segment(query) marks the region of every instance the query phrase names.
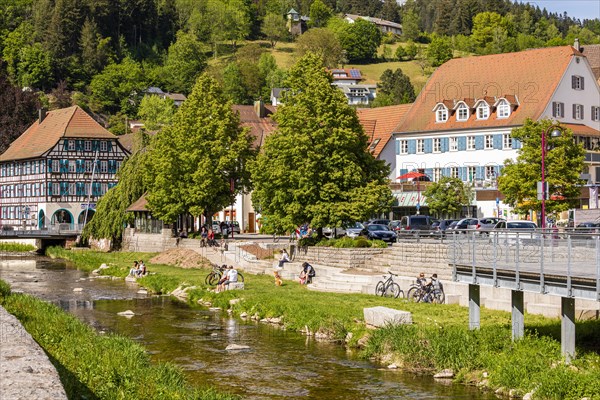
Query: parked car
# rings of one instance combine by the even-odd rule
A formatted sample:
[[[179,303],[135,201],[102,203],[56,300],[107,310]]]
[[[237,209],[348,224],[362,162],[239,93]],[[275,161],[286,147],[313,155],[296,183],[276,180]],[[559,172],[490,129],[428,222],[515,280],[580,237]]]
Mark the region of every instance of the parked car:
[[[587,239],[592,237],[594,233],[595,234],[600,233],[600,222],[589,221],[587,222],[583,222],[578,224],[573,228],[569,229],[573,235],[572,234],[572,239],[583,238]]]
[[[448,219],[443,219],[434,221],[433,222],[430,228],[430,234],[436,237],[441,237],[445,236],[447,230],[448,230],[452,223],[458,222],[458,220]]]
[[[460,220],[459,220],[456,225],[452,228],[453,233],[467,233],[467,231],[476,229],[476,228],[478,224],[479,220],[475,218],[464,218]]]
[[[498,233],[498,237],[501,242],[508,243],[514,243],[518,241],[525,244],[529,242],[537,242],[540,236],[539,232],[537,230],[537,226],[534,222],[519,220],[510,221],[501,220],[496,225],[493,230]]]
[[[375,224],[384,225],[388,226],[390,222],[390,220],[388,219],[371,219],[364,223],[364,225]]]
[[[478,222],[474,229],[478,230],[479,232],[480,233],[485,234],[489,234],[489,230],[490,231],[495,228],[496,224],[501,221],[504,221],[504,219],[495,217],[485,217],[487,218],[482,218],[478,219]]]
[[[240,226],[238,221],[230,221],[232,222],[228,222],[228,226],[231,233],[232,232],[235,234],[240,234],[241,232]]]
[[[345,236],[346,234],[346,229],[342,227],[334,227],[336,228],[328,227],[324,227],[323,230],[323,235],[329,238]]]
[[[345,235],[351,238],[355,238],[359,236],[361,232],[364,228],[363,224],[359,222],[355,222],[355,223],[348,225],[345,229]]]
[[[220,221],[216,220],[213,220],[212,223],[212,229],[215,234],[220,234],[221,232],[220,225]]]
[[[396,231],[400,230],[401,222],[401,220],[392,220],[389,224],[388,226],[392,231]]]
[[[410,216],[406,216],[402,217],[400,224],[400,229],[397,231],[399,236],[414,235],[422,235],[429,234],[432,225],[435,220],[431,216],[419,215],[414,215]]]
[[[372,240],[382,240],[386,242],[395,242],[397,238],[396,233],[390,230],[389,226],[382,224],[369,224],[364,227],[360,235]]]

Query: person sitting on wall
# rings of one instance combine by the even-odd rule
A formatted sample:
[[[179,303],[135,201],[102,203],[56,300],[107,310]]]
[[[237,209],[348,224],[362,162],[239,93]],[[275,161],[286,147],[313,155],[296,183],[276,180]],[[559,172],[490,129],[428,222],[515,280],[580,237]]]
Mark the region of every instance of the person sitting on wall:
[[[281,250],[281,255],[278,262],[278,268],[283,269],[285,263],[291,262],[290,261],[290,260],[288,252],[284,249]]]
[[[302,270],[300,274],[300,284],[307,284],[312,283],[312,279],[316,274],[314,268],[309,263],[305,262],[302,265]]]
[[[208,246],[217,246],[217,244],[215,240],[215,236],[214,232],[211,227],[211,229],[208,230],[207,237],[207,242]]]
[[[205,226],[202,226],[201,231],[201,235],[200,233],[201,239],[201,247],[206,247],[207,245],[208,232]]]
[[[227,286],[231,283],[237,283],[238,272],[231,264],[224,274],[225,280],[217,286],[217,292],[219,292],[224,291]]]

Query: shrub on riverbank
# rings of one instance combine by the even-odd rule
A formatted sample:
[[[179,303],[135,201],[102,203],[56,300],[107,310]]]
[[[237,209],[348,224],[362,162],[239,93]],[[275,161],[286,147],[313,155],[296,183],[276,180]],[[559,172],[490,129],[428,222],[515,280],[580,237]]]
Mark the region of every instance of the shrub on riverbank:
[[[18,243],[16,243],[0,242],[0,252],[28,252],[36,250],[36,249],[33,245]]]
[[[19,319],[26,329],[47,353],[58,371],[68,398],[121,399],[188,399],[221,400],[237,399],[239,397],[218,393],[211,388],[201,389],[192,387],[187,383],[183,374],[178,368],[170,364],[152,364],[143,347],[127,338],[114,334],[100,335],[87,325],[57,307],[27,295],[7,293],[7,284],[0,280],[0,304]]]
[[[384,363],[396,362],[406,369],[429,373],[451,367],[457,374],[457,380],[469,383],[485,380],[491,388],[502,387],[516,389],[524,393],[536,388],[537,398],[600,398],[600,357],[597,353],[597,339],[600,335],[600,323],[596,321],[577,322],[577,357],[570,366],[565,365],[560,354],[560,320],[526,314],[526,337],[514,344],[511,339],[511,322],[509,313],[481,308],[481,330],[468,331],[468,308],[455,305],[437,305],[405,302],[401,300],[377,297],[372,295],[314,292],[294,282],[286,281],[282,287],[275,286],[272,275],[245,275],[245,291],[210,292],[204,282],[208,269],[185,269],[161,265],[150,265],[150,269],[159,272],[156,276],[138,280],[142,285],[169,291],[183,283],[198,287],[189,292],[191,303],[196,304],[199,299],[225,309],[230,308],[236,316],[243,312],[259,318],[280,317],[286,329],[320,332],[340,341],[349,338],[348,333],[353,333],[350,345],[354,345],[367,332],[363,320],[363,307],[384,306],[413,312],[414,325],[385,328],[369,332],[370,336],[364,356],[379,359]],[[230,305],[230,299],[240,299],[236,304]],[[483,371],[488,372],[488,378],[483,378]],[[69,251],[63,257],[70,257]],[[556,380],[562,383],[558,388]]]

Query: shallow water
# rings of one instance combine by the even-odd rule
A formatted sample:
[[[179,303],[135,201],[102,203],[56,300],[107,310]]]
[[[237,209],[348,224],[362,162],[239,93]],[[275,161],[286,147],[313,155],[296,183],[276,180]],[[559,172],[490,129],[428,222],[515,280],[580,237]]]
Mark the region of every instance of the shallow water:
[[[442,385],[429,378],[387,369],[359,358],[356,353],[347,351],[337,344],[318,342],[294,332],[289,332],[268,325],[242,321],[228,317],[226,312],[213,312],[206,309],[192,308],[169,297],[138,294],[138,285],[124,284],[122,280],[88,279],[87,274],[72,268],[65,263],[40,258],[35,260],[0,261],[0,277],[10,283],[14,289],[21,290],[57,304],[100,331],[116,332],[129,337],[143,345],[154,360],[171,362],[180,366],[194,384],[214,386],[221,390],[238,394],[247,399],[428,399],[490,399],[496,397],[462,385]],[[248,345],[251,349],[242,351],[225,351],[228,344]],[[136,315],[131,318],[117,316],[118,311],[133,310]],[[73,292],[73,288],[82,288],[83,292]]]

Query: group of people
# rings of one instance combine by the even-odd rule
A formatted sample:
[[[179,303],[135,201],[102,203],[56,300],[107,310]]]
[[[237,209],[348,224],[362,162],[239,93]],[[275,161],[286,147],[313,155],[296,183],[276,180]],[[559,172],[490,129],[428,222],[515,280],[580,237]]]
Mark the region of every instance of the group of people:
[[[141,277],[146,275],[147,273],[147,269],[142,259],[138,262],[139,261],[135,260],[134,261],[133,266],[130,270],[129,275],[135,277]]]
[[[427,295],[424,299],[425,302],[429,302],[431,294],[435,289],[440,290],[441,288],[441,284],[436,273],[432,274],[428,282],[425,274],[421,272],[417,278],[415,282],[419,285],[426,291]]]
[[[205,247],[208,246],[212,247],[216,247],[219,245],[218,244],[215,239],[215,234],[212,228],[207,229],[206,226],[202,226],[200,234],[201,240],[201,247]]]
[[[312,265],[307,262],[302,262],[302,269],[299,276],[299,284],[308,284],[312,282],[312,278],[316,276],[316,273]],[[288,253],[286,249],[282,249],[280,257],[278,261],[278,265],[275,269],[274,273],[276,285],[281,286],[282,281],[279,272],[283,269],[285,264],[290,262],[290,258]]]
[[[231,283],[237,283],[238,279],[238,271],[231,264],[228,268],[225,264],[221,268],[223,274],[217,285],[216,292],[221,292],[225,290],[227,286]]]

